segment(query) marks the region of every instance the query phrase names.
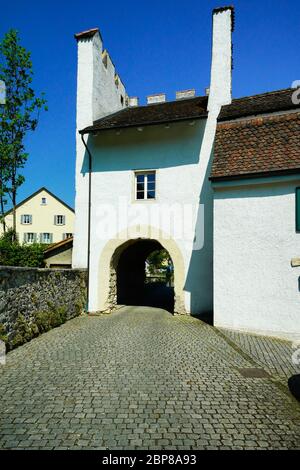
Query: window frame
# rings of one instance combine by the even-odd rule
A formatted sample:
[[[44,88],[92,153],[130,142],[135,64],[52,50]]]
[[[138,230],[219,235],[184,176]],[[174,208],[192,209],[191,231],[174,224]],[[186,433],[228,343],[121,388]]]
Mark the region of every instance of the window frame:
[[[66,216],[61,214],[57,215],[55,215],[55,225],[58,226],[65,226],[66,224]],[[58,222],[59,218],[62,218],[62,223],[60,223]]]
[[[42,206],[46,206],[47,204],[47,198],[46,197],[42,197],[41,200],[41,204]],[[46,202],[43,202],[44,201]]]
[[[53,234],[49,232],[42,232],[44,233],[40,233],[40,243],[43,244],[52,244],[53,242]],[[49,241],[45,241],[45,235],[49,235]]]
[[[155,170],[135,170],[134,173],[134,201],[137,202],[152,202],[157,200],[157,171]],[[148,177],[149,175],[153,175],[155,176],[155,180],[154,185],[155,185],[154,194],[154,198],[149,198],[148,196],[148,184],[153,182],[148,182]],[[138,196],[138,176],[144,176],[144,191],[143,189],[144,194],[144,198],[139,199],[137,196]],[[153,191],[154,190],[149,190],[149,191]]]
[[[68,240],[72,238],[73,238],[74,234],[69,232],[65,233],[63,235],[63,241]]]
[[[37,239],[37,234],[33,232],[24,232],[24,243],[28,244],[32,244],[36,243]],[[33,235],[32,240],[32,241],[28,239],[29,237],[27,236],[32,235]]]
[[[32,225],[32,215],[28,214],[24,214],[22,215],[21,216],[21,224],[24,225]],[[28,218],[29,222],[26,222],[26,218]],[[30,233],[32,233],[31,231]]]

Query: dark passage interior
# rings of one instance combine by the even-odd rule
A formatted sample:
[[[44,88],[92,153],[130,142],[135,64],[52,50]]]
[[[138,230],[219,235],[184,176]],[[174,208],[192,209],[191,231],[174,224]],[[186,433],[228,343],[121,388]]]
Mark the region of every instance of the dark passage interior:
[[[154,240],[137,240],[131,244],[124,250],[120,256],[117,267],[117,301],[119,305],[128,305],[151,306],[164,309],[174,313],[173,263],[171,259],[160,243]],[[158,268],[151,263],[153,253],[158,253],[154,259],[160,259],[158,255],[163,251],[164,253],[163,260]]]

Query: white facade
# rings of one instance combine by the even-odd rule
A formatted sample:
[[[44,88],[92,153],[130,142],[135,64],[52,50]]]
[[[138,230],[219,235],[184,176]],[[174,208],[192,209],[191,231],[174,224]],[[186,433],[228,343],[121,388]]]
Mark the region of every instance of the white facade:
[[[300,177],[285,177],[239,181],[234,183],[214,183],[214,325],[221,327],[290,339],[300,338],[300,267],[292,268],[291,260],[299,255],[299,236],[295,227],[295,188],[300,185]]]
[[[173,260],[175,273],[175,295],[179,306],[187,313],[203,313],[213,310],[213,244],[212,222],[213,194],[208,178],[210,170],[217,118],[222,105],[230,103],[231,97],[232,9],[216,12],[213,16],[212,80],[210,85],[209,114],[207,119],[127,130],[101,132],[98,137],[89,137],[87,144],[92,157],[91,195],[90,256],[88,258],[89,158],[78,131],[92,124],[96,120],[120,109],[126,105],[126,101],[120,99],[120,88],[116,90],[114,66],[104,71],[101,39],[98,31],[90,37],[78,35],[77,155],[76,170],[76,217],[73,262],[73,268],[86,268],[90,259],[89,282],[89,312],[106,311],[111,281],[111,259],[115,251],[128,241],[140,238],[157,239],[169,252]],[[137,204],[134,195],[134,170],[155,170],[157,177],[157,191],[156,200]],[[172,212],[175,204],[175,218],[180,224],[182,217],[176,205],[181,208],[186,205],[191,209],[190,237],[175,236],[163,216],[157,219],[146,217],[151,211],[151,206],[157,215],[166,207]],[[123,218],[124,210],[119,210],[122,202],[128,211],[140,209],[133,218]],[[198,244],[203,237],[203,241],[195,250],[194,239],[196,233]],[[122,96],[127,94],[122,87]]]
[[[98,29],[93,35],[77,39],[78,45],[77,110],[76,137],[76,180],[75,184],[76,190],[75,208],[76,210],[75,233],[73,257],[73,267],[87,268],[88,232],[88,213],[89,179],[88,156],[80,135],[78,131],[91,124],[96,120],[117,111],[125,107],[126,101],[126,91],[120,79],[116,74],[116,72],[108,53],[104,51],[101,37]]]

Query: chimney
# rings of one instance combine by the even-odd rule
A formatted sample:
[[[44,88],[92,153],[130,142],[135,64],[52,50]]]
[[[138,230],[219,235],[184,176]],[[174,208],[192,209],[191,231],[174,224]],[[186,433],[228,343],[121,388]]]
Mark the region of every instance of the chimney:
[[[189,89],[191,90],[177,91],[176,94],[176,100],[186,99],[195,97],[195,89]]]
[[[152,104],[161,103],[166,101],[166,95],[163,93],[159,94],[156,94],[147,96],[147,103],[148,105]]]
[[[213,110],[218,113],[223,105],[230,104],[232,99],[232,33],[234,29],[234,8],[230,6],[218,8],[213,10],[213,27],[212,50],[211,77],[208,107],[209,112]]]
[[[137,107],[139,104],[139,98],[137,97],[129,97],[128,99],[128,103],[129,107]]]

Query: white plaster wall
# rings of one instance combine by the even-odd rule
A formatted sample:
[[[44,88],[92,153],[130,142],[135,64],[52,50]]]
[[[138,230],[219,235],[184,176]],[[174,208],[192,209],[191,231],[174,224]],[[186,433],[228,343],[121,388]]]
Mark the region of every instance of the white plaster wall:
[[[103,46],[100,35],[101,34],[97,33],[91,38],[78,40],[77,99],[76,145],[76,178],[75,187],[76,191],[75,202],[75,210],[76,214],[73,256],[73,268],[87,268],[88,226],[88,182],[89,178],[88,169],[88,161],[85,148],[80,136],[79,131],[88,126],[93,124],[94,121],[118,110],[125,106],[125,98],[126,92],[122,83],[117,87],[115,83],[115,69],[108,55],[107,68],[103,65],[102,58]],[[124,102],[122,105],[120,95],[124,96]]]
[[[214,321],[216,326],[287,338],[292,338],[300,335],[300,299],[299,284],[300,268],[291,268],[291,259],[299,256],[300,236],[295,230],[295,187],[300,184],[300,180],[287,182],[282,177],[281,182],[260,185],[252,183],[248,186],[237,186],[220,188],[216,184],[214,198]]]
[[[187,122],[174,124],[168,129],[164,126],[145,127],[142,133],[135,129],[127,130],[119,135],[114,132],[103,133],[91,142],[91,148],[94,163],[92,178],[92,206],[90,292],[89,311],[102,311],[107,300],[99,297],[99,287],[101,283],[101,268],[99,261],[103,249],[109,241],[115,238],[124,228],[139,225],[150,225],[170,235],[166,221],[162,219],[146,219],[149,208],[157,214],[162,207],[174,207],[175,221],[181,218],[181,208],[186,205],[192,208],[193,221],[190,240],[178,238],[175,241],[183,256],[185,268],[185,305],[187,312],[202,313],[212,310],[212,223],[208,223],[205,231],[198,203],[205,205],[206,218],[212,219],[212,192],[207,190],[208,180],[205,176],[207,165],[206,156],[201,154],[203,137],[206,131],[207,120],[203,119],[192,126]],[[153,202],[145,201],[137,203],[134,198],[134,170],[146,170],[154,168],[157,172],[157,200]],[[205,232],[204,247],[198,251],[193,251],[193,240],[195,233],[196,220],[200,220],[199,235]],[[123,219],[123,210],[119,211],[120,203],[125,202],[129,208],[146,208],[133,219]],[[107,234],[102,234],[109,226],[112,230]],[[203,178],[199,177],[204,170]]]
[[[194,222],[201,220],[197,226],[200,232],[204,232],[204,247],[198,251],[193,250],[193,242],[177,242],[183,256],[185,265],[185,297],[186,311],[194,313],[203,313],[212,309],[212,261],[213,239],[212,191],[208,178],[210,169],[217,118],[222,104],[229,103],[231,99],[231,9],[214,15],[212,70],[209,104],[209,115],[207,120],[196,121],[193,133],[189,122],[172,124],[168,130],[163,126],[153,126],[145,128],[140,134],[137,129],[127,129],[120,134],[113,131],[100,133],[98,138],[89,137],[88,144],[93,156],[92,189],[91,262],[89,311],[100,311],[107,300],[99,298],[99,285],[101,281],[101,270],[99,270],[99,260],[104,246],[122,230],[122,225],[105,237],[100,237],[98,229],[105,224],[99,215],[99,210],[104,203],[111,207],[109,225],[113,225],[117,206],[122,198],[131,206],[133,202],[134,170],[157,169],[157,178],[158,204],[194,204]],[[112,76],[110,72],[112,65],[108,57],[107,71],[103,70],[102,59],[98,49],[102,47],[99,34],[92,40],[79,41],[78,74],[77,129],[81,129],[100,117],[113,112],[121,108],[120,97],[105,74]],[[73,266],[79,268],[87,267],[88,185],[87,157],[81,141],[77,138],[76,191],[76,223],[73,256]],[[137,216],[131,225],[145,225],[144,216]],[[165,233],[165,228],[158,221],[155,225]],[[204,206],[203,221],[199,204]],[[123,93],[122,84],[118,93]],[[191,129],[190,134],[182,130]]]

